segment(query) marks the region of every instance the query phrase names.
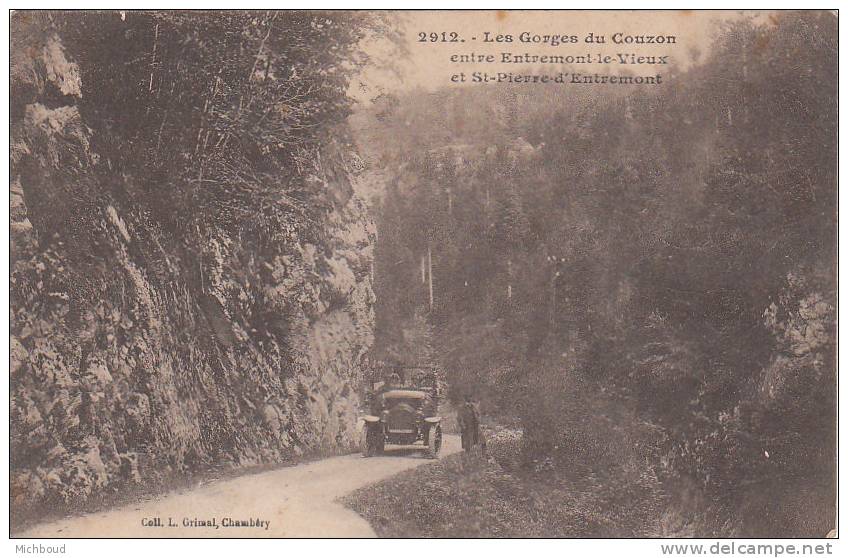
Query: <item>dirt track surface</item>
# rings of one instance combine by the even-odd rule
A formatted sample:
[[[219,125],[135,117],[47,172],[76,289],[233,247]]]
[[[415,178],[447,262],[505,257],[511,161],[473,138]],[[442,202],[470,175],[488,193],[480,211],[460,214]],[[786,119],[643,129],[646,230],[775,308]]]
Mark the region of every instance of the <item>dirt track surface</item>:
[[[337,457],[203,485],[182,493],[168,494],[154,500],[128,505],[108,511],[70,518],[37,526],[15,536],[41,538],[172,537],[376,537],[369,524],[359,515],[335,501],[341,497],[359,488],[406,470],[432,462],[424,456],[421,448],[387,446],[386,455],[364,459],[358,454]],[[459,436],[445,434],[442,456],[460,451]],[[248,522],[252,519],[264,523],[251,527],[224,526],[227,519]],[[184,525],[184,521],[213,521],[215,526],[198,526]],[[143,526],[141,522],[154,523],[157,517],[162,526]]]

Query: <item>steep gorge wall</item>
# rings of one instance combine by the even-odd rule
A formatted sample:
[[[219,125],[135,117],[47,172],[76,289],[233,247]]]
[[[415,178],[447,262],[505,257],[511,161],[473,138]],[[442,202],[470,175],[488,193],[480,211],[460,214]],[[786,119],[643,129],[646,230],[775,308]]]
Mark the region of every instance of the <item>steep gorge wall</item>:
[[[258,249],[251,240],[224,228],[205,230],[202,254],[193,253],[145,206],[130,195],[132,177],[116,173],[91,145],[96,141],[79,108],[82,73],[65,52],[58,37],[47,34],[13,62],[16,86],[13,125],[11,208],[11,501],[17,515],[47,504],[76,504],[133,483],[154,483],[214,466],[244,466],[285,461],[303,454],[344,452],[354,445],[361,357],[372,345],[373,297],[369,277],[374,233],[366,206],[356,193],[349,173],[309,177],[334,195],[335,202],[321,223],[299,224],[293,215],[291,231],[277,243]],[[321,229],[308,241],[298,234],[301,225]]]

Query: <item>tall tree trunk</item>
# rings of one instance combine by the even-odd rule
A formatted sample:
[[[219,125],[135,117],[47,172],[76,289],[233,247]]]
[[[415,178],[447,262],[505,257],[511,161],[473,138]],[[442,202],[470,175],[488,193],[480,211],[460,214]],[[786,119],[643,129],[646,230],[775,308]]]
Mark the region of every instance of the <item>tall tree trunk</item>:
[[[507,262],[508,270],[508,277],[507,294],[507,298],[510,299],[512,298],[512,262],[509,258]]]
[[[434,304],[433,286],[432,269],[432,252],[430,246],[428,242],[427,263],[428,263],[429,295],[429,307],[431,312],[432,312]]]
[[[156,55],[159,32],[159,24],[156,22],[154,30],[154,40],[152,50],[151,65],[151,69],[148,88],[148,92],[152,94],[154,77],[156,62]]]

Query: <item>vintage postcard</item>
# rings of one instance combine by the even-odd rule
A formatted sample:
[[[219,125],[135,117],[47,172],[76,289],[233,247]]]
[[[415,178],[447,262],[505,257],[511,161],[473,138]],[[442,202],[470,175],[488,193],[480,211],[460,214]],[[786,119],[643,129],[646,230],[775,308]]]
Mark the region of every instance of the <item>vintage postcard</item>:
[[[308,10],[95,11],[21,10],[10,13],[10,307],[9,480],[10,536],[19,540],[23,553],[57,552],[63,538],[740,538],[779,538],[837,536],[837,235],[838,15],[836,11],[338,11]]]

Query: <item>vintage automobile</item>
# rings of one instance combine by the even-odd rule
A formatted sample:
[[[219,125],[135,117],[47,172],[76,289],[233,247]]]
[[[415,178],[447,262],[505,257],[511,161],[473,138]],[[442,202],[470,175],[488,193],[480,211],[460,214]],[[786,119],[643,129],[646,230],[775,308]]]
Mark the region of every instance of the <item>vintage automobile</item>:
[[[436,459],[440,453],[442,442],[441,417],[437,416],[437,394],[431,389],[401,388],[393,388],[374,394],[371,406],[372,414],[365,415],[360,445],[363,457],[369,457],[383,452],[386,444],[412,445],[422,441],[427,457]]]

